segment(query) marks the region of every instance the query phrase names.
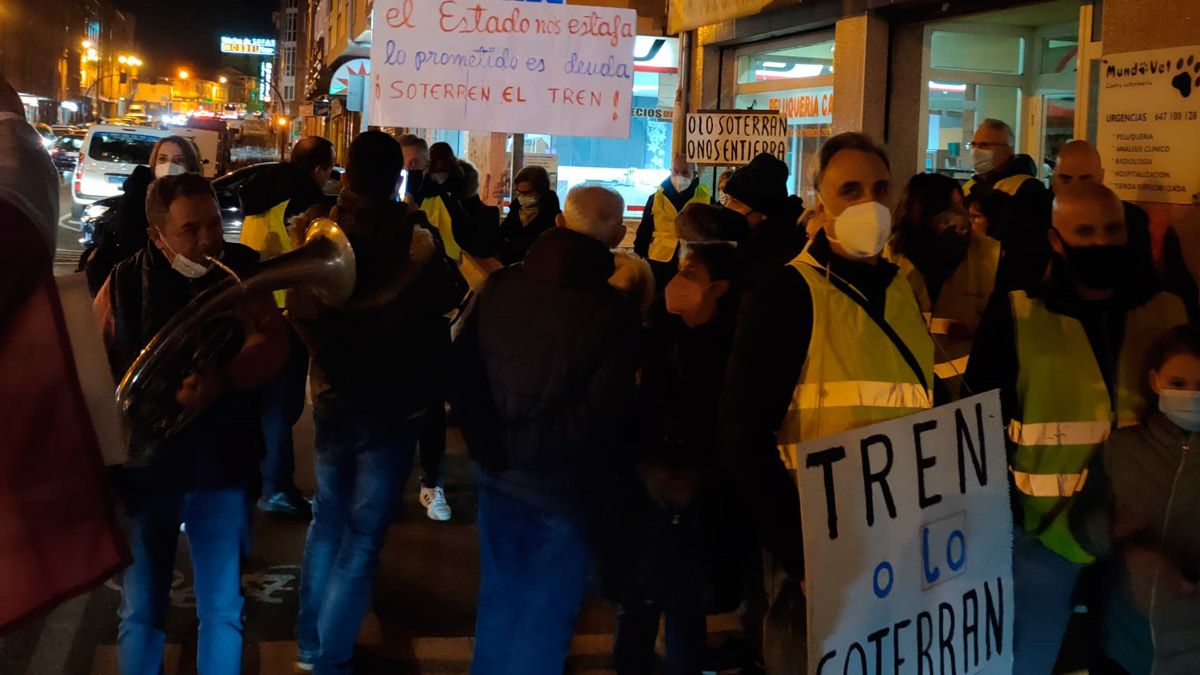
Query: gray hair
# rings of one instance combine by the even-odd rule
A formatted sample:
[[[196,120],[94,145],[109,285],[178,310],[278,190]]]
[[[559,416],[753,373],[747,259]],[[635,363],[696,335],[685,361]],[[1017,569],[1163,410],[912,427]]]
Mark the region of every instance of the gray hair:
[[[562,213],[566,228],[588,235],[608,246],[617,228],[623,227],[624,201],[621,195],[615,191],[601,186],[576,186],[568,192]]]
[[[979,128],[988,128],[994,130],[1001,131],[1005,133],[1008,140],[1008,145],[1015,145],[1015,134],[1011,126],[1007,123],[1001,120],[994,118],[985,118],[979,126]]]

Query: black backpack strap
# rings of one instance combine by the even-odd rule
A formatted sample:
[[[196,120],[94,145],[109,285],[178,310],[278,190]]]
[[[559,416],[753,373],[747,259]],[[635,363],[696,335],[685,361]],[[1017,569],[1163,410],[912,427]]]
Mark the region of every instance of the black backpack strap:
[[[916,376],[918,381],[930,392],[931,388],[930,383],[926,382],[925,375],[920,363],[911,350],[878,309],[872,306],[862,294],[845,281],[833,274],[829,274],[826,278],[838,289],[859,305],[884,333],[894,345],[900,354]]]

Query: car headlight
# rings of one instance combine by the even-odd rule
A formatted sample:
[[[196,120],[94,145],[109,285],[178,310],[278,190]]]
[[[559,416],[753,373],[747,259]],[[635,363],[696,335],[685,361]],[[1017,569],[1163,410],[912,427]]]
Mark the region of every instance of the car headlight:
[[[109,207],[105,205],[94,204],[87,207],[84,211],[84,216],[91,219],[98,218],[108,211]]]

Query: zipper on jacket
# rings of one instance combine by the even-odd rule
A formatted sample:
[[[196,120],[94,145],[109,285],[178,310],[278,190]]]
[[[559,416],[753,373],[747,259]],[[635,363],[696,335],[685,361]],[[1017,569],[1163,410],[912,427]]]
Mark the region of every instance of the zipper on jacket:
[[[1161,555],[1167,539],[1167,532],[1170,522],[1177,488],[1186,464],[1190,448],[1192,433],[1183,442],[1180,457],[1168,496],[1163,518],[1160,536],[1160,548],[1152,580],[1148,613],[1148,620],[1150,631],[1152,650],[1152,658],[1151,675],[1156,673],[1158,661],[1158,644],[1155,619],[1158,590],[1162,569]]]

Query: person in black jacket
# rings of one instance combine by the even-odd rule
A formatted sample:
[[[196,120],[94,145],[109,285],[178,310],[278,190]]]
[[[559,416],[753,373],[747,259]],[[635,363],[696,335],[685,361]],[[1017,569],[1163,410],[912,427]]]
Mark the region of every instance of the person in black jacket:
[[[422,418],[433,396],[440,361],[426,356],[447,338],[444,314],[456,305],[460,278],[447,260],[434,233],[422,226],[421,214],[396,201],[403,158],[399,143],[383,132],[367,131],[351,143],[344,187],[332,217],[342,227],[355,251],[357,278],[352,297],[338,309],[321,306],[309,292],[292,292],[287,309],[311,352],[311,390],[314,409],[316,490],[312,523],[306,543],[297,624],[298,661],[318,672],[341,672],[351,667],[355,641],[370,598],[372,582],[395,503],[400,497],[415,454]]]
[[[500,241],[498,256],[503,264],[507,266],[523,260],[532,245],[542,233],[554,228],[557,216],[560,212],[559,199],[549,182],[549,175],[542,166],[526,166],[518,173],[514,181],[514,199],[500,228]]]
[[[740,285],[748,291],[774,271],[788,263],[804,249],[805,238],[804,229],[796,225],[804,211],[804,202],[799,197],[787,195],[787,165],[778,157],[763,153],[735,172],[725,185],[725,208],[733,212],[722,217],[722,238],[737,242],[743,270]]]
[[[607,493],[624,465],[618,450],[624,443],[633,400],[641,324],[638,308],[607,283],[615,268],[610,248],[623,233],[621,195],[602,187],[578,187],[572,190],[556,227],[534,242],[523,264],[502,269],[490,277],[452,350],[449,379],[451,400],[473,458],[479,463],[479,528],[482,571],[472,671],[478,675],[508,675],[561,672],[567,655],[575,622],[596,561],[594,528],[604,511]]]
[[[153,443],[144,459],[113,471],[114,484],[131,517],[130,543],[135,561],[123,576],[119,657],[123,672],[161,672],[168,596],[181,522],[186,527],[196,579],[197,612],[201,626],[197,656],[199,672],[239,672],[242,657],[243,601],[240,585],[243,550],[250,533],[245,489],[262,453],[257,389],[281,370],[289,352],[285,323],[269,294],[251,294],[245,303],[255,328],[232,357],[194,366],[195,370],[178,384],[174,403],[197,414],[189,425],[166,439]],[[95,300],[113,374],[120,378],[158,331],[199,294],[225,277],[227,268],[244,277],[255,272],[258,254],[243,245],[222,242],[222,228],[215,196],[207,180],[195,173],[160,178],[151,185],[146,204],[151,239],[145,249],[117,266]],[[216,329],[208,326],[201,338],[208,338]]]
[[[660,617],[666,615],[665,674],[694,675],[705,665],[706,615],[734,611],[742,597],[752,538],[718,453],[716,423],[727,361],[734,336],[739,296],[732,285],[738,273],[736,250],[730,243],[690,243],[682,249],[679,270],[652,309],[637,398],[640,455],[638,470],[646,489],[633,510],[625,537],[626,545],[613,553],[626,559],[624,581],[617,598],[621,604],[614,654],[618,674],[651,673]]]

